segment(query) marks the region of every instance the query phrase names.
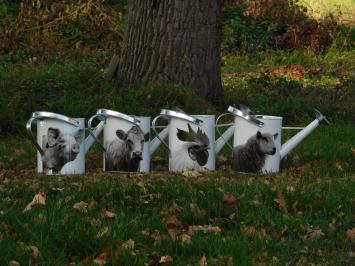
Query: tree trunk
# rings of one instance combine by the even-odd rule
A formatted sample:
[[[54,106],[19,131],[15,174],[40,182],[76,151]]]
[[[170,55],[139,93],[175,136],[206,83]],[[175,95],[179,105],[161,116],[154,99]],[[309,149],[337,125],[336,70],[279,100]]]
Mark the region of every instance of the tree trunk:
[[[129,0],[128,11],[122,49],[119,57],[113,58],[114,70],[111,65],[111,74],[122,84],[144,86],[154,82],[179,84],[193,88],[203,97],[214,102],[219,102],[222,98],[222,91],[220,67],[221,15],[222,9],[221,0]]]

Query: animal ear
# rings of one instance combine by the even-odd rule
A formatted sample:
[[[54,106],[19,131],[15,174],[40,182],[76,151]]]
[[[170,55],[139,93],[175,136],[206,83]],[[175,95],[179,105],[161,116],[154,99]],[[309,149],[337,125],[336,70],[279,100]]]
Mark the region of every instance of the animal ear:
[[[276,133],[273,135],[274,139],[275,140],[276,140],[279,134],[280,133]]]
[[[178,128],[176,129],[178,130],[177,135],[178,139],[182,141],[187,141],[188,139],[188,132],[185,131]]]
[[[144,141],[147,142],[149,141],[149,132],[145,134],[144,135]]]
[[[60,130],[58,129],[52,128],[48,128],[47,137],[48,146],[51,147],[55,145],[59,136],[60,132]]]
[[[118,138],[122,140],[126,140],[127,138],[127,134],[122,130],[116,130],[116,134]]]
[[[84,131],[85,130],[82,129],[78,130],[74,136],[75,140],[79,143],[81,143],[83,139],[83,135]]]
[[[258,131],[256,135],[257,140],[258,139],[261,139],[262,137],[262,135],[260,131]]]

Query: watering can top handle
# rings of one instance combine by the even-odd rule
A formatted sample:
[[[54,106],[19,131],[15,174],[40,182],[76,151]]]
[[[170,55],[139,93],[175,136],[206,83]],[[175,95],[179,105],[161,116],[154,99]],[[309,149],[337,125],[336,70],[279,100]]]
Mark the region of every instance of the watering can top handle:
[[[88,121],[88,129],[90,134],[93,138],[99,145],[101,149],[105,152],[106,152],[106,150],[104,146],[98,139],[95,135],[93,131],[95,129],[92,127],[92,123],[95,118],[97,118],[102,121],[103,121],[107,118],[105,117],[104,117],[100,114],[96,114],[92,116]]]
[[[113,117],[122,119],[132,123],[138,125],[142,122],[136,118],[136,117],[119,112],[107,109],[98,109],[96,113],[96,116],[100,118],[101,117]]]
[[[223,134],[222,135],[219,129],[218,123],[221,118],[228,115],[235,117],[234,116],[232,113],[224,113],[220,115],[219,115],[216,120],[216,130],[219,136],[218,137],[218,138],[221,137],[229,148],[232,150],[233,150],[233,148],[224,137]]]
[[[255,124],[260,127],[263,127],[264,123],[258,119],[253,115],[247,114],[236,108],[232,106],[229,106],[227,111],[236,116],[238,116],[242,118]]]
[[[195,124],[199,125],[204,122],[203,121],[195,117],[189,115],[182,112],[174,111],[175,110],[162,109],[160,113],[160,116],[165,117],[173,117],[182,119]]]
[[[44,152],[39,144],[38,144],[36,139],[32,132],[32,125],[33,121],[37,120],[38,118],[32,116],[27,122],[26,124],[26,128],[28,133],[30,137],[32,142],[40,153],[42,157],[44,154]]]
[[[151,127],[154,132],[156,136],[160,141],[165,146],[169,152],[169,156],[170,154],[170,150],[169,145],[163,140],[165,139],[162,139],[156,129],[156,125],[155,125],[158,119],[162,117],[165,118],[166,118],[165,114],[161,114],[157,116],[152,120],[152,127]]]
[[[71,118],[67,116],[55,113],[44,111],[37,111],[32,113],[31,118],[34,118],[33,121],[35,120],[39,120],[47,118],[62,121],[74,126],[78,127],[79,125],[79,121],[73,118]]]

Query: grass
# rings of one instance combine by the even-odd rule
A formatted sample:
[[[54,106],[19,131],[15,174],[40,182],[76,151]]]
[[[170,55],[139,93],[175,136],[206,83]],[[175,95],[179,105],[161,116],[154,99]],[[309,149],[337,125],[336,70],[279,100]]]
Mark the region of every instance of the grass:
[[[234,174],[227,168],[195,177],[187,177],[162,171],[145,174],[109,174],[97,170],[100,166],[100,152],[96,149],[91,150],[88,157],[88,173],[84,176],[72,176],[48,177],[35,174],[35,151],[30,142],[20,138],[5,138],[0,141],[1,166],[0,182],[0,265],[6,265],[13,259],[23,264],[64,265],[73,262],[79,265],[91,264],[94,259],[103,259],[110,265],[140,265],[157,262],[163,256],[172,256],[172,265],[198,265],[203,255],[211,265],[290,264],[305,262],[317,264],[346,265],[353,263],[352,243],[347,237],[347,230],[354,227],[354,215],[355,181],[353,173],[355,144],[353,135],[354,125],[335,122],[331,127],[320,126],[284,160],[282,173],[264,176]],[[23,209],[39,191],[46,193],[46,205],[38,205],[31,211],[23,213]],[[188,232],[188,225],[209,225],[220,228],[221,232]],[[75,209],[72,205],[82,201],[91,205],[85,213]],[[228,205],[222,198],[229,193],[240,199]],[[34,257],[28,246],[36,246],[40,252],[39,257]],[[107,218],[103,214],[105,210],[115,213],[117,217]],[[129,240],[134,240],[134,248],[127,250],[125,243]],[[282,137],[287,140],[293,133],[285,131]],[[182,237],[191,239],[191,243],[182,241]],[[61,192],[53,188],[64,188]]]

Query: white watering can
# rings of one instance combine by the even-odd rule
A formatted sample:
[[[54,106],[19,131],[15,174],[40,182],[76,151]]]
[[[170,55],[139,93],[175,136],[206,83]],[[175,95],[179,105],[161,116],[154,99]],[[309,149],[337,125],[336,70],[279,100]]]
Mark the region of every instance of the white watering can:
[[[263,173],[279,172],[280,168],[280,161],[291,151],[321,123],[329,125],[329,121],[319,111],[315,109],[316,119],[304,128],[298,128],[282,127],[282,117],[263,115],[252,115],[248,112],[243,111],[231,106],[228,109],[229,114],[234,115],[234,125],[228,128],[222,136],[223,140],[216,144],[219,148],[234,134],[233,147],[245,144],[251,137],[256,136],[257,132],[267,133],[274,137],[275,148],[276,148],[273,155],[266,155],[266,159],[261,171]],[[281,144],[281,133],[282,129],[303,129],[282,145]],[[217,123],[220,118],[227,114],[223,114],[217,119]]]
[[[151,156],[161,143],[160,139],[165,139],[168,134],[168,129],[164,129],[156,138],[151,141],[149,141],[151,117],[147,117],[127,115],[116,111],[104,109],[98,109],[95,115],[88,120],[88,128],[93,137],[99,144],[103,151],[103,170],[108,171],[146,172],[150,172],[150,160]],[[92,122],[97,119],[104,123],[103,130],[103,144],[99,141],[95,135],[95,128],[92,127]]]
[[[201,171],[210,170],[215,170],[215,153],[214,151],[215,129],[214,125],[215,121],[215,115],[188,115],[182,111],[178,111],[162,109],[160,115],[154,118],[152,124],[152,128],[157,135],[157,138],[166,146],[169,151],[169,171],[178,172],[193,170]],[[163,118],[168,120],[168,126],[163,130],[167,130],[169,137],[169,145],[164,141],[157,132],[157,128],[156,123],[159,118]]]
[[[30,136],[33,143],[37,149],[37,171],[40,173],[44,173],[49,175],[56,174],[68,175],[69,174],[85,174],[85,155],[94,142],[94,138],[90,135],[85,139],[85,125],[84,118],[71,118],[64,115],[48,112],[41,111],[39,112],[33,112],[25,127],[30,135]],[[98,136],[102,130],[104,123],[100,123],[92,132],[94,136]],[[35,138],[32,132],[32,125],[35,121],[37,125],[37,138]]]

